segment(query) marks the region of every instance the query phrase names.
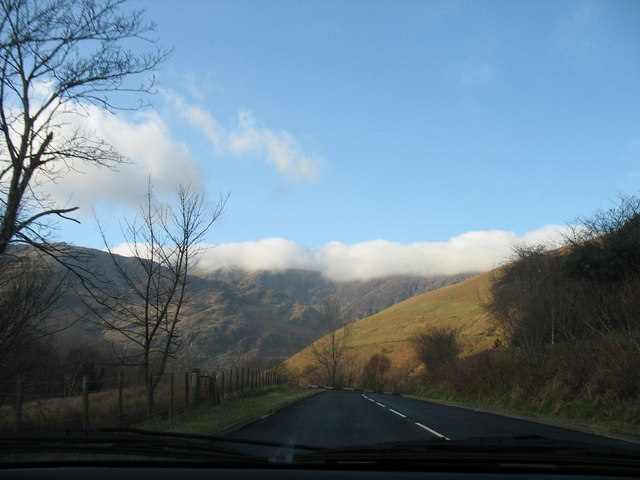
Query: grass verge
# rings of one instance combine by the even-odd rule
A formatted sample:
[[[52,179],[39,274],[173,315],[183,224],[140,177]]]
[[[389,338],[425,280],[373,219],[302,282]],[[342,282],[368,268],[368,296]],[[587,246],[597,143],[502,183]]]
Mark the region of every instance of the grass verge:
[[[288,402],[314,394],[316,392],[294,387],[287,387],[278,386],[229,395],[224,403],[215,407],[201,407],[183,413],[170,420],[151,420],[135,426],[139,428],[158,431],[203,434],[208,434],[239,422],[263,415]]]
[[[509,396],[489,398],[467,397],[439,388],[424,388],[414,395],[427,400],[431,399],[443,401],[465,407],[481,408],[492,411],[529,417],[540,420],[561,424],[572,425],[591,429],[598,432],[623,434],[638,437],[640,442],[640,425],[633,423],[604,418],[597,413],[603,408],[598,403],[585,400],[578,402],[571,402],[559,411],[553,412],[551,405],[539,404],[528,404],[521,401],[515,401]]]

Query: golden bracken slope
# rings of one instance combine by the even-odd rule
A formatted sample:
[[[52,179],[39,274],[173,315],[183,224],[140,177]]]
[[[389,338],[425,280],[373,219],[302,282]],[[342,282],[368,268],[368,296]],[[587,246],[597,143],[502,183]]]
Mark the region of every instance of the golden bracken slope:
[[[409,371],[417,368],[419,364],[407,340],[412,336],[434,326],[444,326],[459,329],[463,351],[462,355],[468,355],[492,347],[497,336],[495,329],[489,316],[482,308],[482,303],[487,300],[490,280],[495,271],[491,271],[468,279],[459,283],[410,298],[372,316],[360,320],[352,324],[348,345],[348,353],[351,363],[362,364],[375,353],[382,353],[390,357],[393,367]],[[286,361],[285,366],[288,370],[300,374],[316,363],[312,351],[312,347],[308,346]]]

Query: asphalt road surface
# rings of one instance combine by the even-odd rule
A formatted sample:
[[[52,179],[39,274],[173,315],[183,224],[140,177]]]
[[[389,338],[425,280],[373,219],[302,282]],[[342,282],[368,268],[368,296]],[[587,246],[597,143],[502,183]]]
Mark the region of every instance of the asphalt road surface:
[[[561,440],[640,449],[640,445],[581,432],[508,417],[437,404],[400,396],[351,392],[323,392],[293,404],[231,434],[233,438],[250,440],[278,442],[285,445],[307,445],[331,448],[379,443],[413,441],[427,441],[438,437],[441,441],[464,439],[471,437],[506,437],[526,435],[535,435]]]

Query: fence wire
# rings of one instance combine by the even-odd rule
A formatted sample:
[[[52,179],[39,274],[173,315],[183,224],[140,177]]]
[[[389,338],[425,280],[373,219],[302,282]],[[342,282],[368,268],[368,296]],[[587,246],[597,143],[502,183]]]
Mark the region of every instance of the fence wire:
[[[18,375],[14,382],[0,381],[0,431],[50,431],[63,429],[86,428],[133,425],[151,419],[159,418],[163,419],[170,418],[189,409],[205,406],[214,407],[223,402],[229,394],[286,383],[292,380],[289,375],[274,372],[241,368],[234,368],[227,370],[203,374],[197,369],[179,374],[165,374],[159,380],[153,394],[153,402],[149,404],[145,382],[126,380],[121,376],[91,380],[86,376],[65,381],[31,381]]]

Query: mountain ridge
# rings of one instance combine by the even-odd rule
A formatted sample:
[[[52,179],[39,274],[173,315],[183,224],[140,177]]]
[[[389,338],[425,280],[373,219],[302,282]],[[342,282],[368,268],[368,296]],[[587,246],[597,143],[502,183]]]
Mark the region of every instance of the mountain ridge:
[[[463,276],[425,278],[409,277],[393,277],[368,281],[348,282],[334,282],[322,276],[320,272],[302,270],[264,271],[249,272],[239,269],[227,270],[189,276],[188,301],[184,306],[181,323],[183,362],[211,369],[250,364],[274,364],[289,357],[326,333],[323,329],[321,309],[324,299],[333,298],[345,305],[355,320],[420,292],[460,280]],[[118,282],[109,253],[101,250],[60,244],[71,254],[83,260],[83,268],[98,270],[105,278]],[[59,318],[67,318],[71,315],[88,315],[80,301],[69,292],[54,314]],[[112,341],[117,335],[97,331],[95,327],[80,324],[70,329],[73,334],[88,338]],[[117,255],[118,260],[131,269],[139,268],[138,259]]]

